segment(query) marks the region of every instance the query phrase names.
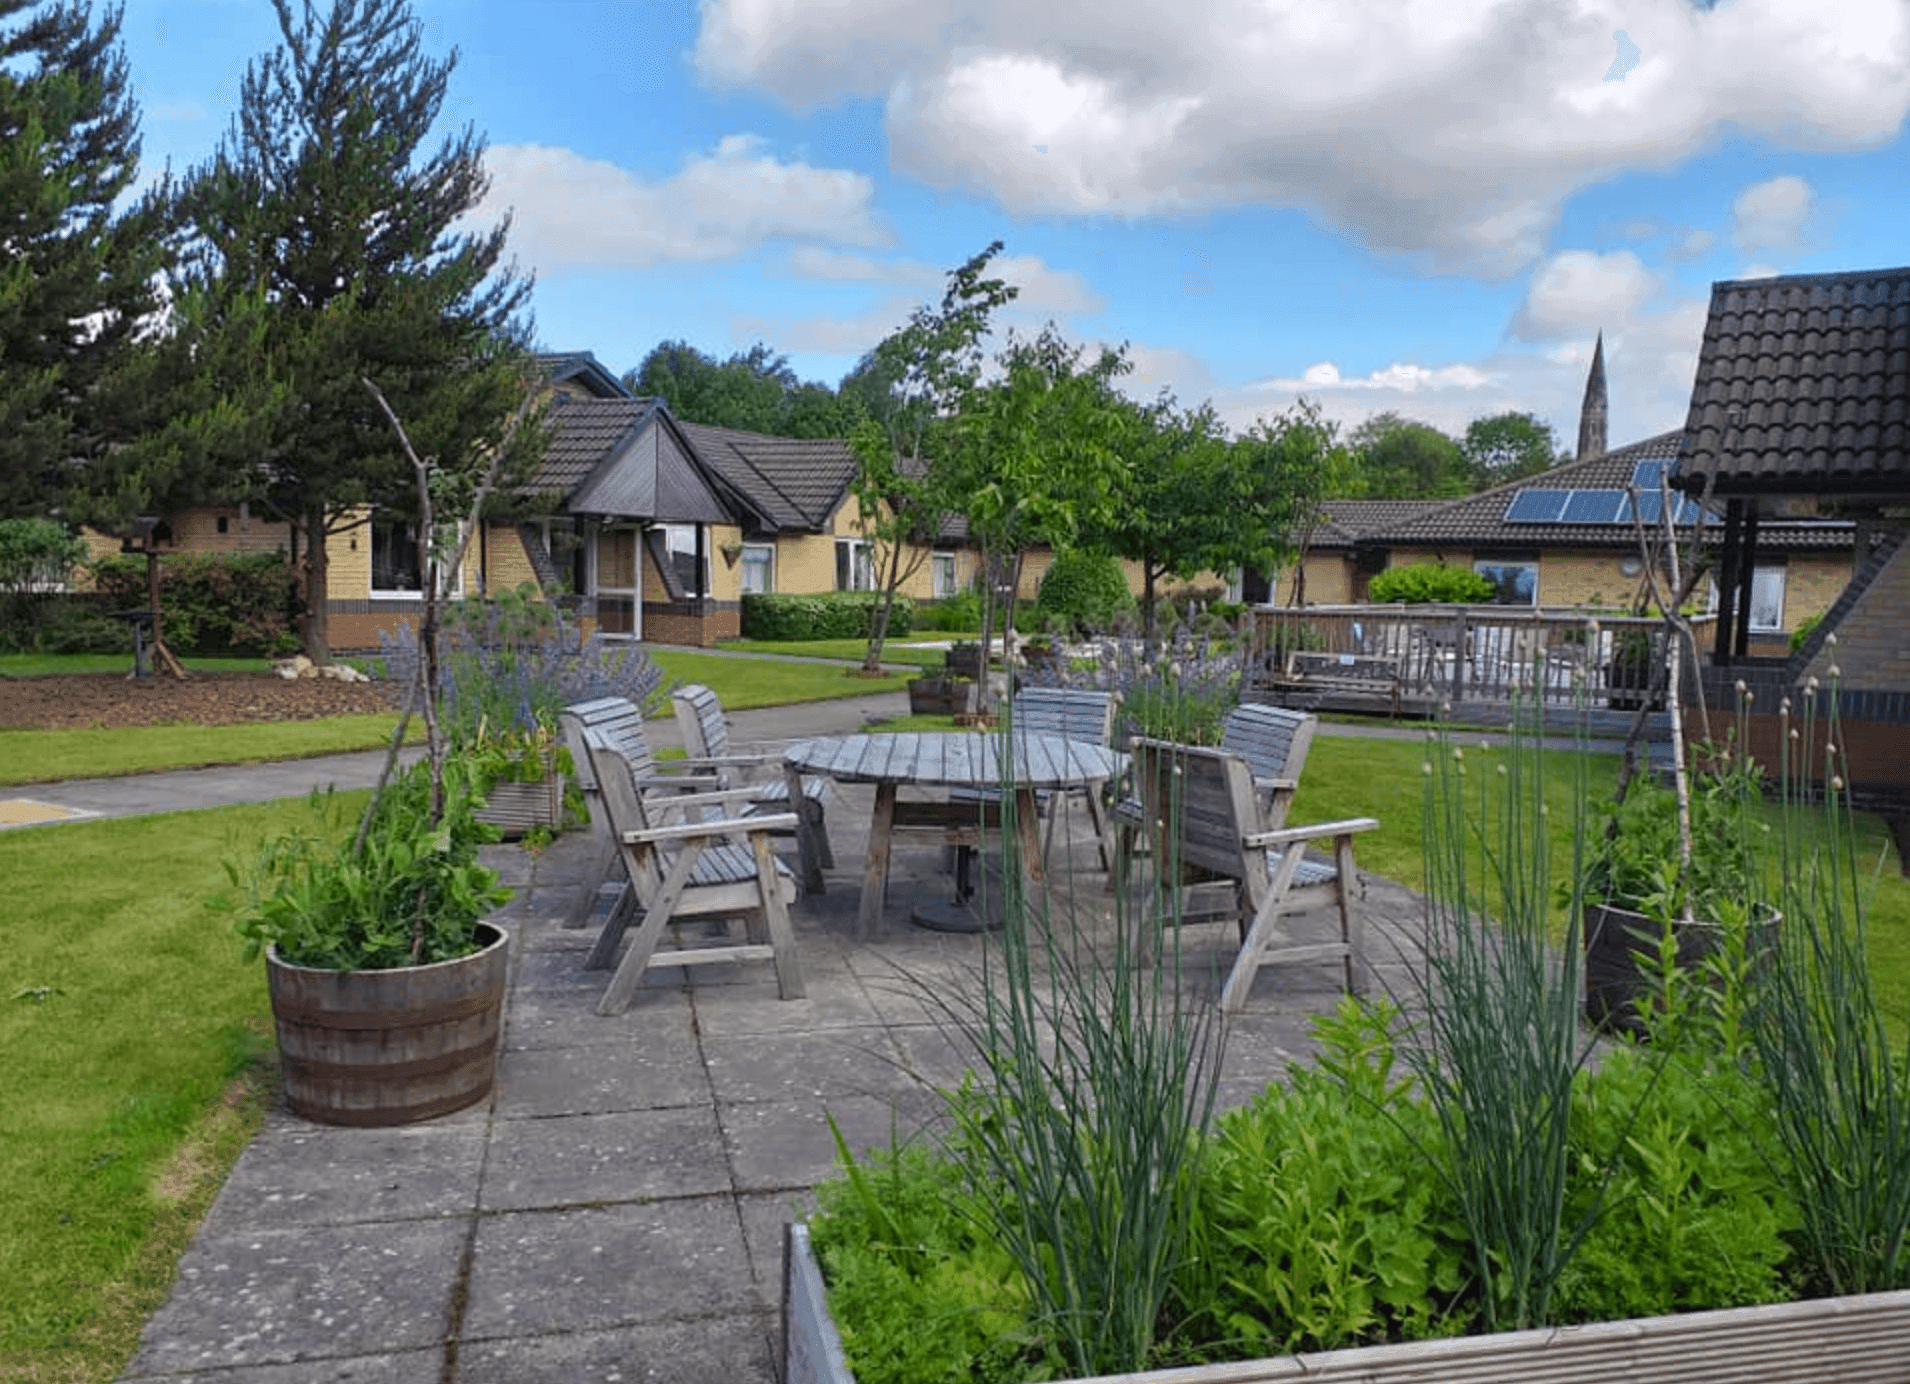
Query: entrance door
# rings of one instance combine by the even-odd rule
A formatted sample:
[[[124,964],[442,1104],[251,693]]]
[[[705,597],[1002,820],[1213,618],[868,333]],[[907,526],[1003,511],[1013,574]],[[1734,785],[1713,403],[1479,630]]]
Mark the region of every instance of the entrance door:
[[[639,640],[642,636],[640,572],[641,537],[636,525],[607,525],[599,528],[592,548],[593,564],[591,593],[595,596],[598,626],[607,639]]]

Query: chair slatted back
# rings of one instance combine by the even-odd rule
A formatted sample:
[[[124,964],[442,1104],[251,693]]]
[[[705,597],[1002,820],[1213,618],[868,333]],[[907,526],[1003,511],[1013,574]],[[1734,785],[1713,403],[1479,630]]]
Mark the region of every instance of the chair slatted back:
[[[1260,785],[1260,825],[1267,830],[1283,827],[1298,780],[1318,727],[1318,718],[1310,713],[1263,704],[1243,703],[1228,713],[1224,721],[1220,748],[1245,760],[1256,783]]]
[[[672,694],[673,709],[688,755],[693,759],[721,758],[729,755],[728,725],[718,697],[706,686],[691,684],[676,689]]]
[[[623,697],[607,697],[569,704],[563,718],[567,743],[577,772],[577,784],[588,796],[600,790],[592,768],[588,737],[594,736],[598,742],[617,753],[628,763],[633,780],[641,781],[657,774],[656,762],[644,732],[641,710],[630,699]]]
[[[1116,697],[1111,693],[1087,689],[1031,687],[1017,691],[1011,702],[1011,717],[1015,732],[1032,735],[1052,735],[1105,747],[1111,743]]]
[[[1130,748],[1135,775],[1148,822],[1155,825],[1157,860],[1173,860],[1245,883],[1252,892],[1256,879],[1264,890],[1265,864],[1251,860],[1243,842],[1247,835],[1260,829],[1253,777],[1244,758],[1218,749],[1137,737]]]

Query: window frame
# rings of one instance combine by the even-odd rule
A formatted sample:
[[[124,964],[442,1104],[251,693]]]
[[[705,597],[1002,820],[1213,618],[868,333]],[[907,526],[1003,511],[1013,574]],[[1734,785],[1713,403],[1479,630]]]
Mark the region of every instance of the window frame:
[[[930,598],[937,600],[951,599],[960,594],[959,569],[959,554],[952,550],[932,550],[930,556]],[[942,578],[944,565],[946,569],[946,581]]]
[[[415,522],[404,518],[380,518],[375,512],[366,522],[368,553],[368,596],[378,600],[423,600],[422,580],[417,570],[419,547]],[[395,529],[403,532],[409,537],[412,557],[409,573],[420,584],[414,587],[388,587],[379,585],[380,567],[378,557],[380,527],[389,531]],[[445,596],[461,597],[464,590],[464,574],[461,564],[446,587]],[[443,527],[462,537],[465,525],[461,522]]]
[[[864,539],[838,536],[835,540],[835,591],[872,591],[876,590],[873,555],[870,543]]]
[[[1502,557],[1474,558],[1471,570],[1492,582],[1497,593],[1493,604],[1516,608],[1536,608],[1539,603],[1540,563],[1533,559]],[[1496,572],[1521,571],[1530,573],[1530,598],[1524,601],[1505,599],[1507,584]]]
[[[739,590],[741,594],[772,594],[775,590],[776,549],[774,543],[744,542],[741,546],[738,569]],[[750,580],[752,560],[759,558],[765,582],[759,587],[752,587]]]

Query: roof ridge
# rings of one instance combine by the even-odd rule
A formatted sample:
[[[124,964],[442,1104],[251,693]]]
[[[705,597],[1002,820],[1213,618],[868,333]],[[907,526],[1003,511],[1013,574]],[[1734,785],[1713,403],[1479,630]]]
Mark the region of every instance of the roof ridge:
[[[1836,271],[1811,274],[1774,275],[1757,278],[1714,281],[1713,293],[1724,290],[1766,286],[1780,286],[1872,281],[1882,278],[1910,277],[1910,265],[1889,268]]]

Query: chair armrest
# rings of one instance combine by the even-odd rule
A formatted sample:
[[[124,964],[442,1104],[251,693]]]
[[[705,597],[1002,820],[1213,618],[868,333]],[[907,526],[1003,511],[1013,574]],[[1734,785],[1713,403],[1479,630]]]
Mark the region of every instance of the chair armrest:
[[[1381,825],[1378,820],[1370,818],[1356,818],[1248,834],[1243,839],[1243,845],[1249,849],[1269,848],[1341,835],[1347,835],[1376,829]]]
[[[678,775],[658,774],[632,780],[638,791],[646,793],[653,789],[679,792],[685,789],[701,787],[707,785],[710,790],[721,789],[721,781],[714,776],[696,775]]]
[[[1298,780],[1289,778],[1256,778],[1254,781],[1257,788],[1264,791],[1296,791],[1298,786]]]
[[[625,844],[653,844],[671,841],[685,841],[724,836],[753,835],[758,833],[795,829],[798,820],[795,814],[775,814],[744,818],[733,818],[627,831],[620,834]]]
[[[653,795],[645,798],[646,810],[661,812],[676,812],[688,809],[700,809],[734,803],[754,802],[761,790],[757,785],[715,791],[673,795]]]

